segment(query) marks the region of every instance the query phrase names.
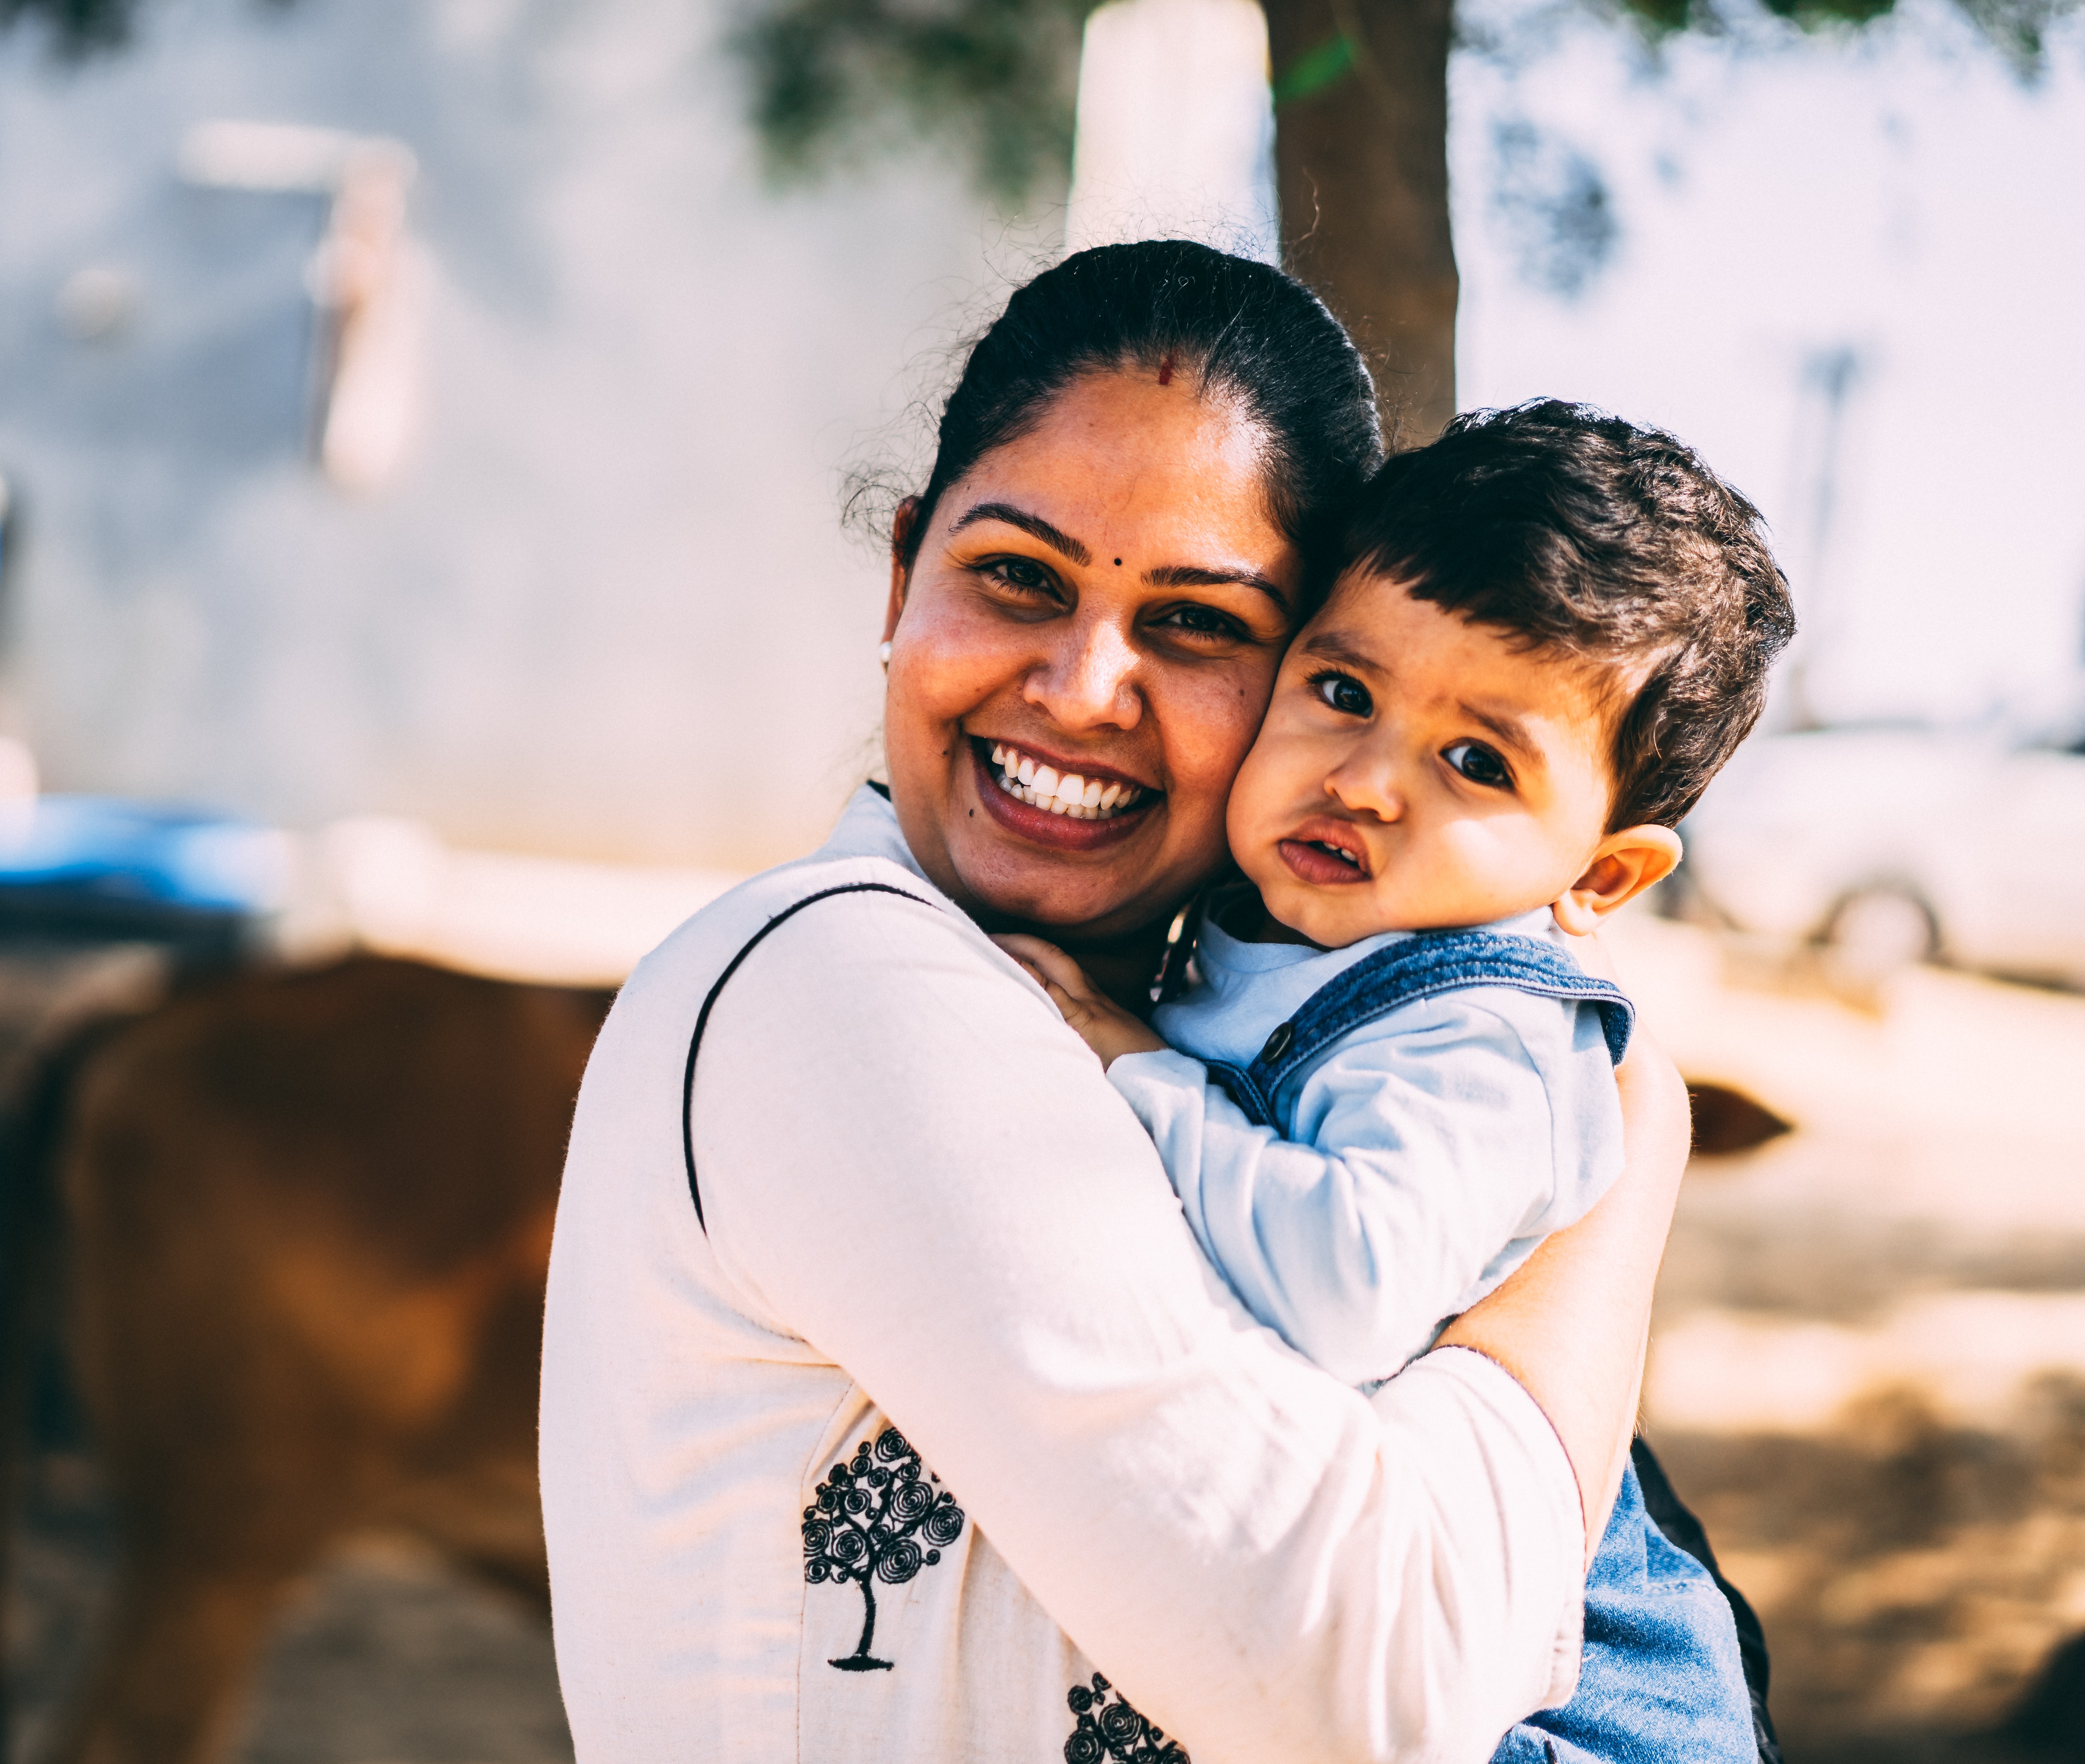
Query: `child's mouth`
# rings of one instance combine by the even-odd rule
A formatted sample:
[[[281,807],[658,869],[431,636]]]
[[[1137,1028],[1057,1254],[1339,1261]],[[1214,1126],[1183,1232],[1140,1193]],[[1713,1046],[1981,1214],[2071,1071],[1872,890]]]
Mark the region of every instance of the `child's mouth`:
[[[1062,773],[1011,744],[994,742],[989,748],[993,777],[1000,789],[1030,807],[1076,820],[1108,821],[1140,804],[1149,793],[1142,787],[1112,779],[1092,778],[1069,771]]]
[[[1365,850],[1358,840],[1335,836],[1311,838],[1289,837],[1278,842],[1277,849],[1286,866],[1302,881],[1317,884],[1337,884],[1367,880],[1370,873]]]

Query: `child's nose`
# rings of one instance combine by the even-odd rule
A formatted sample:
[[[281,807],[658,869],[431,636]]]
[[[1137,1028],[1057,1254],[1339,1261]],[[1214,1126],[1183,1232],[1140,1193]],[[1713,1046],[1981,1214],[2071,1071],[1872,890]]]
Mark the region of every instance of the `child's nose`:
[[[1407,807],[1393,767],[1386,760],[1365,759],[1351,761],[1338,769],[1326,779],[1326,792],[1350,812],[1368,814],[1387,823],[1401,819]]]

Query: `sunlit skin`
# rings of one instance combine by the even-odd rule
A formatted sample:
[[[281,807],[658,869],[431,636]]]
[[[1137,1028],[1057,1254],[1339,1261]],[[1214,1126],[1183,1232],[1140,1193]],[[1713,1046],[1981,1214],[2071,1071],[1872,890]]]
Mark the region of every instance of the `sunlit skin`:
[[[1258,938],[1340,948],[1382,931],[1440,929],[1487,923],[1549,905],[1561,928],[1577,936],[1671,871],[1681,853],[1677,834],[1662,825],[1609,830],[1614,788],[1610,754],[1613,721],[1634,681],[1601,668],[1530,648],[1510,633],[1465,621],[1386,580],[1349,573],[1285,659],[1261,732],[1238,774],[1227,816],[1231,851],[1264,903],[1261,923],[1238,928]],[[1038,941],[1024,938],[1013,947],[1104,1060],[1165,1045],[1141,1022],[1108,1007],[1072,962]]]
[[[1276,922],[1325,948],[1343,947],[1370,934],[1479,925],[1551,905],[1562,929],[1577,936],[1671,871],[1680,854],[1678,835],[1665,826],[1633,826],[1611,833],[1612,725],[1633,682],[1607,668],[1531,648],[1512,633],[1465,621],[1389,581],[1349,573],[1285,659],[1261,735],[1241,770],[1228,814],[1231,849]]]
[[[1267,509],[1260,438],[1223,396],[1203,395],[1197,375],[1152,371],[1094,373],[1066,388],[1031,431],[987,456],[940,498],[910,570],[900,561],[911,510],[898,515],[885,634],[891,644],[884,733],[893,804],[910,849],[935,884],[991,927],[1047,931],[1079,948],[1104,985],[1125,998],[1149,977],[1154,945],[1181,901],[1225,861],[1225,809],[1233,780],[1259,725],[1292,626],[1301,560]],[[994,782],[990,752],[1008,742],[1064,771],[1142,787],[1148,795],[1130,812],[1100,821],[1056,817],[1021,803]]]

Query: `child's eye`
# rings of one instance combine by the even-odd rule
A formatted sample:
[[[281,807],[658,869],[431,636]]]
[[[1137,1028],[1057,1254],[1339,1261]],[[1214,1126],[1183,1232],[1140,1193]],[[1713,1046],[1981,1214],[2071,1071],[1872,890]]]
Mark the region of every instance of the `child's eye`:
[[[1443,750],[1442,757],[1453,769],[1472,782],[1488,787],[1510,790],[1513,782],[1511,773],[1501,757],[1491,749],[1472,741],[1460,741]]]
[[[1310,683],[1324,703],[1342,714],[1365,718],[1373,713],[1373,701],[1369,692],[1361,683],[1348,675],[1329,672],[1314,677]]]

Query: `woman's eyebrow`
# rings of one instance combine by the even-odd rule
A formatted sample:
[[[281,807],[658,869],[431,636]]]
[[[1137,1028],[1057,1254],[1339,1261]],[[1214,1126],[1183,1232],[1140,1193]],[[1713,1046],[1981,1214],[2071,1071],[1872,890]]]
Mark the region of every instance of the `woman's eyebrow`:
[[[996,521],[1021,529],[1080,566],[1089,565],[1093,556],[1087,547],[1042,518],[1005,503],[988,502],[975,506],[952,524],[952,532],[982,521]]]
[[[1253,587],[1270,597],[1285,614],[1289,609],[1289,599],[1285,589],[1270,579],[1250,571],[1219,570],[1193,566],[1161,566],[1145,572],[1144,580],[1151,586],[1181,587],[1241,585]]]

